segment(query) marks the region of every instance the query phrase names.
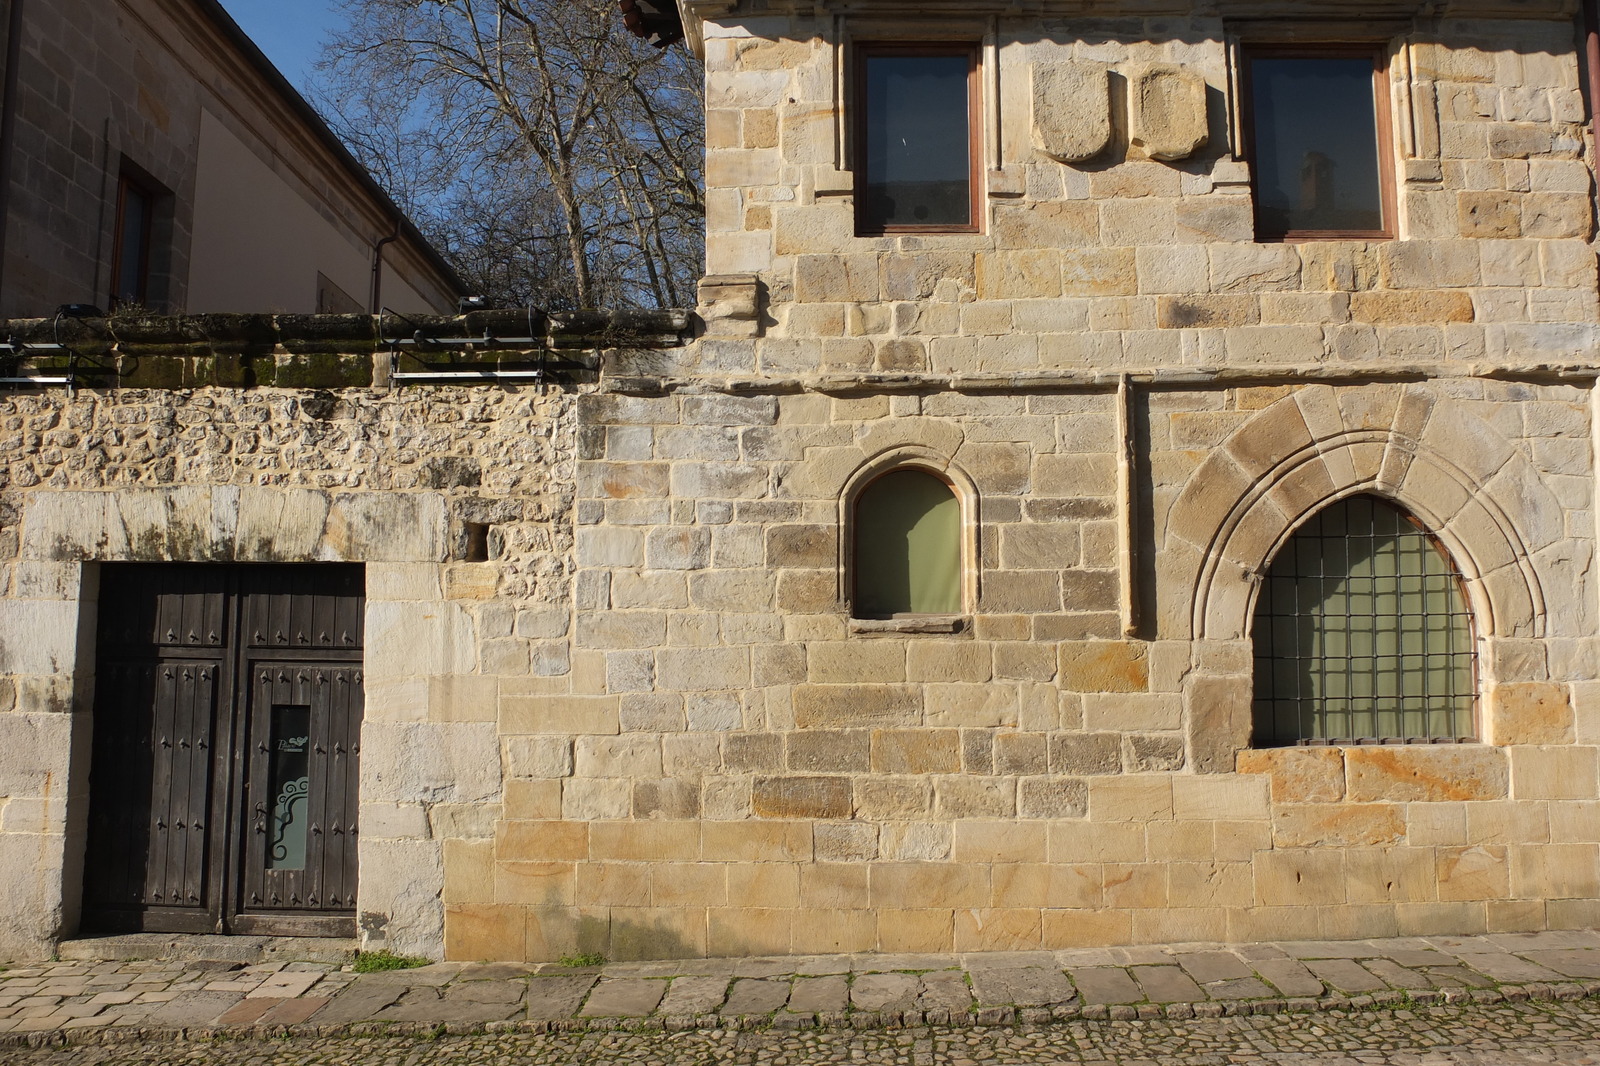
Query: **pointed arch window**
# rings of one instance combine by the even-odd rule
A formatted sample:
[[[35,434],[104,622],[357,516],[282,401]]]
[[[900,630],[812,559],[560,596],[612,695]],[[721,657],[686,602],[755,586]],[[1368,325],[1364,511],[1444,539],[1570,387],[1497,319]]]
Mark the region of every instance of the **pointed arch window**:
[[[861,489],[854,502],[852,573],[852,614],[858,618],[891,618],[903,615],[953,615],[962,612],[961,506],[949,482],[923,469],[897,468],[878,477]]]
[[[1472,625],[1459,572],[1437,541],[1403,510],[1375,496],[1357,496],[1330,505],[1307,521],[1277,553],[1260,589],[1252,627],[1255,672],[1254,733],[1256,747],[1327,743],[1422,743],[1474,740],[1475,663]]]

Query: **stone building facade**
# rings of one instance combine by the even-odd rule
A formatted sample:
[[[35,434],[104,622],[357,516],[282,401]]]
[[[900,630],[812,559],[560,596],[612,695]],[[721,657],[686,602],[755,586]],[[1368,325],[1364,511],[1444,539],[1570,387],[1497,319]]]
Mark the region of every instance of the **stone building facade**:
[[[388,343],[281,319],[257,339],[252,388],[222,343],[179,321],[106,346],[120,377],[79,393],[6,395],[0,672],[8,678],[0,731],[0,951],[37,952],[78,927],[94,787],[96,588],[126,560],[365,564],[365,720],[361,728],[357,923],[367,942],[452,958],[549,958],[580,949],[619,958],[847,951],[1007,950],[1092,944],[1509,931],[1594,925],[1600,907],[1600,676],[1597,671],[1594,348],[1600,317],[1593,238],[1593,152],[1573,10],[1558,1],[1301,5],[969,3],[947,18],[887,0],[800,6],[773,0],[685,0],[686,28],[707,64],[708,269],[697,320],[529,322],[551,353],[597,349],[599,375],[571,368],[540,387],[423,385],[389,377]],[[1410,517],[1451,579],[1456,703],[1447,727],[1267,735],[1268,593],[1301,537],[1351,500]],[[1369,56],[1382,221],[1360,235],[1271,233],[1260,174],[1262,58]],[[864,207],[866,65],[873,56],[966,57],[971,212],[960,225],[897,227]],[[902,471],[945,486],[951,582],[938,609],[866,610],[872,493]],[[139,372],[186,359],[185,388],[137,388]],[[1311,202],[1327,170],[1309,157],[1295,187]],[[516,335],[471,321],[431,325],[467,336]],[[333,366],[341,389],[308,391]]]

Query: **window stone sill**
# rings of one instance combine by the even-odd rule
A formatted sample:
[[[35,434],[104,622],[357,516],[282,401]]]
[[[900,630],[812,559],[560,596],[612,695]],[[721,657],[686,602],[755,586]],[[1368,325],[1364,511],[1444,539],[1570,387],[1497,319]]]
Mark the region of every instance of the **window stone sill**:
[[[855,634],[957,634],[969,628],[970,620],[965,616],[928,615],[924,616],[904,616],[885,619],[869,619],[851,618],[848,623],[849,632]]]

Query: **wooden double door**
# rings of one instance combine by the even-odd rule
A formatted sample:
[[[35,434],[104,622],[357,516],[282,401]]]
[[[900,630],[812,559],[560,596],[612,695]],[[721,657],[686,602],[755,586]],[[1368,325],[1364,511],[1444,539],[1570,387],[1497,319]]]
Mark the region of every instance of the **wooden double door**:
[[[101,576],[83,923],[86,930],[200,932],[347,936],[355,933],[359,735],[362,715],[363,568],[358,565],[105,564]]]

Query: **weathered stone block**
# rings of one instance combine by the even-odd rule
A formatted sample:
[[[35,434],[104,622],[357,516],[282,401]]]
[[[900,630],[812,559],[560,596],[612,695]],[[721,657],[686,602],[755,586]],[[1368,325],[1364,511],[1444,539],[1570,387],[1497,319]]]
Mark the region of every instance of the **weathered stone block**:
[[[1208,137],[1207,88],[1203,75],[1190,68],[1163,64],[1148,66],[1131,74],[1128,79],[1129,138],[1131,146],[1150,159],[1167,161],[1187,158],[1206,144]]]
[[[758,777],[753,784],[752,799],[756,815],[767,818],[848,818],[853,812],[849,779],[842,777]]]
[[[1121,773],[1121,739],[1119,733],[1101,733],[1089,734],[1057,733],[1049,736],[1049,766],[1053,773],[1076,775],[1102,775]]]
[[[870,767],[870,746],[869,733],[865,730],[826,730],[797,732],[789,735],[787,746],[787,763],[789,770],[836,773],[867,771]]]
[[[1050,158],[1067,163],[1084,162],[1097,156],[1109,146],[1112,134],[1109,69],[1103,64],[1087,60],[1074,62],[1036,63],[1032,69],[1032,140],[1034,147]]]

